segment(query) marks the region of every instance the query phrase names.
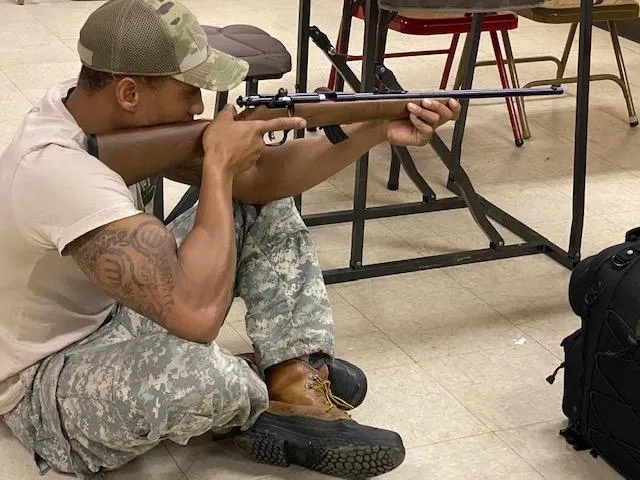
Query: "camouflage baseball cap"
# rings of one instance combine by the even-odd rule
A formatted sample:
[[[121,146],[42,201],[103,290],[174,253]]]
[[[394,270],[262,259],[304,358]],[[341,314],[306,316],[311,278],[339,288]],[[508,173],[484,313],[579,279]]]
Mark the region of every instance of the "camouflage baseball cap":
[[[78,44],[78,51],[82,64],[94,70],[116,74],[147,76],[170,76],[185,83],[209,90],[226,91],[238,85],[245,79],[249,66],[246,62],[210,47],[206,35],[195,16],[183,5],[174,0],[109,0],[90,15],[81,29]]]

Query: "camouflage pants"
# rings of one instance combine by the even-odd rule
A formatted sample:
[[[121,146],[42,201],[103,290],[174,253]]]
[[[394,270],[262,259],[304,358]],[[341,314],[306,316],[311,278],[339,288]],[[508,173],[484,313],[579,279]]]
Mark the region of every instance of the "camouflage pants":
[[[216,343],[200,344],[179,339],[149,320],[122,306],[116,306],[108,320],[90,336],[30,368],[21,375],[27,393],[16,408],[3,417],[9,428],[40,462],[62,472],[74,473],[81,478],[90,478],[98,472],[116,469],[167,439],[183,445],[192,437],[211,431],[225,433],[236,427],[247,429],[268,406],[268,394],[263,379],[242,360],[221,349]],[[257,362],[261,370],[288,359],[320,352],[333,356],[333,327],[330,307],[312,239],[290,198],[265,205],[259,212],[253,206],[234,204],[238,253],[235,292],[246,302],[246,331],[254,345]],[[170,227],[179,243],[192,227],[195,208],[176,219]]]

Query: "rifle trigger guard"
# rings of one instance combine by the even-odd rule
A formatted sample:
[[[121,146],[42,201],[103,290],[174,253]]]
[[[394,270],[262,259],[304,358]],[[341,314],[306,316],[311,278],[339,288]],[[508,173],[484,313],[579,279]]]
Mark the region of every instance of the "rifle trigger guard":
[[[275,142],[275,136],[273,132],[268,132],[268,136],[272,143],[266,144],[266,146],[271,147],[275,147],[284,144],[287,139],[289,131],[290,130],[284,130],[283,133],[283,137],[279,142]]]

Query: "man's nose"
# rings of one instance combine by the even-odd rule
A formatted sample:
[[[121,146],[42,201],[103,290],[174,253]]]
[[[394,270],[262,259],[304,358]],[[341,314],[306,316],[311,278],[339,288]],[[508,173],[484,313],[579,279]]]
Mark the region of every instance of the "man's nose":
[[[201,115],[204,111],[204,105],[202,99],[202,97],[200,93],[197,94],[196,99],[191,105],[189,113],[193,116],[197,115]]]

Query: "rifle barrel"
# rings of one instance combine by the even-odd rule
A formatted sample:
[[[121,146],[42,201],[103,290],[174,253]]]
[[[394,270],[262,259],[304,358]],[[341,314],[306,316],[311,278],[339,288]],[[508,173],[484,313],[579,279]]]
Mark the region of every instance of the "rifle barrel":
[[[430,91],[383,92],[363,93],[333,92],[298,93],[290,94],[281,91],[276,95],[258,95],[242,96],[238,98],[237,104],[242,107],[250,107],[265,106],[269,108],[281,108],[296,104],[309,103],[317,103],[325,101],[347,102],[420,98],[443,98],[466,99],[495,98],[536,96],[559,95],[564,93],[563,89],[558,87],[548,88],[527,88],[493,89],[440,90]]]

